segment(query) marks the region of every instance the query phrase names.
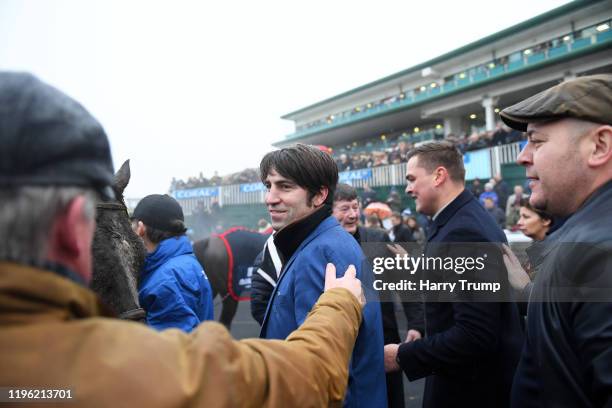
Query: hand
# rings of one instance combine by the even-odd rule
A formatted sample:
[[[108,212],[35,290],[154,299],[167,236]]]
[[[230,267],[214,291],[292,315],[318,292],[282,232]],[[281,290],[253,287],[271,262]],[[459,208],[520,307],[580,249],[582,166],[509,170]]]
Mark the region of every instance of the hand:
[[[354,266],[350,264],[342,278],[336,278],[336,269],[334,265],[329,262],[326,267],[326,271],[324,291],[339,287],[347,289],[354,295],[363,307],[366,303],[363,290],[360,280],[356,278],[356,270]]]
[[[502,245],[503,252],[503,260],[508,272],[508,280],[512,287],[516,290],[521,290],[525,288],[531,281],[528,275],[521,265],[520,262],[516,256],[512,251],[508,245],[504,244]]]
[[[409,330],[408,330],[405,342],[407,343],[410,342],[421,339],[422,338],[421,333],[417,330],[411,329]]]
[[[400,367],[397,361],[397,357],[399,346],[399,344],[388,344],[384,346],[384,360],[385,372],[392,372],[399,371]]]
[[[387,248],[395,255],[399,255],[401,256],[408,255],[408,253],[403,247],[398,244],[386,244]]]

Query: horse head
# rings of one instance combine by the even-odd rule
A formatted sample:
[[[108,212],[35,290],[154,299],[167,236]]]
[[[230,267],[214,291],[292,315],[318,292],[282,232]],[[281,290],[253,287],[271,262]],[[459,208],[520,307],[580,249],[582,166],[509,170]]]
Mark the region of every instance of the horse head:
[[[121,318],[140,321],[144,321],[145,315],[138,302],[138,278],[146,253],[143,242],[133,231],[130,224],[128,211],[123,198],[123,192],[130,179],[129,159],[121,167],[114,176],[113,187],[116,199],[97,203],[96,228],[92,247],[93,255],[93,276],[91,287],[101,298],[104,303],[115,311]]]

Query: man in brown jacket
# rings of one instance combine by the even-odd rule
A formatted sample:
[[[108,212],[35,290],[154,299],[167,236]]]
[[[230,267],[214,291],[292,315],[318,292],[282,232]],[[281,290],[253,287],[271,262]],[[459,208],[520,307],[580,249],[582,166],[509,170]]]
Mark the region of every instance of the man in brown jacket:
[[[139,324],[112,319],[96,295],[85,286],[91,279],[91,243],[95,225],[95,196],[108,196],[113,171],[108,141],[102,128],[79,104],[55,89],[26,74],[0,72],[0,252],[0,403],[18,406],[26,399],[45,406],[128,407],[253,407],[272,406],[319,407],[340,404],[347,385],[349,360],[360,323],[363,299],[360,285],[351,266],[343,278],[337,280],[332,264],[327,267],[325,290],[302,326],[283,341],[253,340],[234,341],[223,325],[205,322],[189,334],[174,329],[158,332]]]

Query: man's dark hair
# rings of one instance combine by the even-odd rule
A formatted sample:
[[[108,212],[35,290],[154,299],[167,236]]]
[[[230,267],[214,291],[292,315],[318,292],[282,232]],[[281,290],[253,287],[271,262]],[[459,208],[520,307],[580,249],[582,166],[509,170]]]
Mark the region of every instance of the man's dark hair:
[[[464,182],[465,176],[465,170],[463,162],[463,156],[453,143],[446,141],[435,141],[426,143],[411,150],[407,155],[407,161],[413,157],[417,156],[419,166],[425,168],[428,172],[432,173],[437,167],[442,166],[448,171],[451,179],[456,182]]]
[[[301,144],[296,145],[267,153],[262,160],[260,164],[260,178],[265,184],[265,179],[273,169],[282,176],[294,182],[299,186],[308,191],[308,204],[310,205],[315,195],[319,193],[322,187],[326,187],[329,191],[325,203],[331,205],[333,204],[335,188],[338,180],[338,169],[336,163],[330,155],[312,146]]]
[[[351,201],[356,200],[358,196],[355,188],[348,184],[342,183],[337,183],[334,198],[334,202],[341,201]]]
[[[176,220],[172,222],[174,227],[176,227],[172,229],[177,232],[163,231],[146,225],[146,231],[145,233],[148,240],[155,244],[157,244],[166,239],[174,237],[179,237],[185,234],[186,228],[183,221]]]

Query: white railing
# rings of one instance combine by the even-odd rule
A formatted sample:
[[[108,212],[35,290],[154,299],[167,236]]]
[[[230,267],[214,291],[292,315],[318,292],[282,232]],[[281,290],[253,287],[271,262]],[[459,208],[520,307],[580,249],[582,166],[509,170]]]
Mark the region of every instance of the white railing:
[[[187,216],[195,209],[199,201],[205,207],[209,207],[216,198],[220,206],[231,205],[244,205],[263,204],[265,197],[265,190],[243,192],[240,184],[224,185],[218,187],[218,195],[214,197],[177,198]],[[401,186],[405,184],[406,168],[406,163],[395,164],[371,168],[372,172],[371,177],[351,179],[350,182],[355,188],[363,188],[367,183],[370,187]],[[488,148],[487,147],[490,157],[490,168],[485,173],[491,177],[501,171],[501,165],[515,162],[520,150],[520,143],[516,143]],[[172,193],[176,198],[176,192],[172,192]]]

